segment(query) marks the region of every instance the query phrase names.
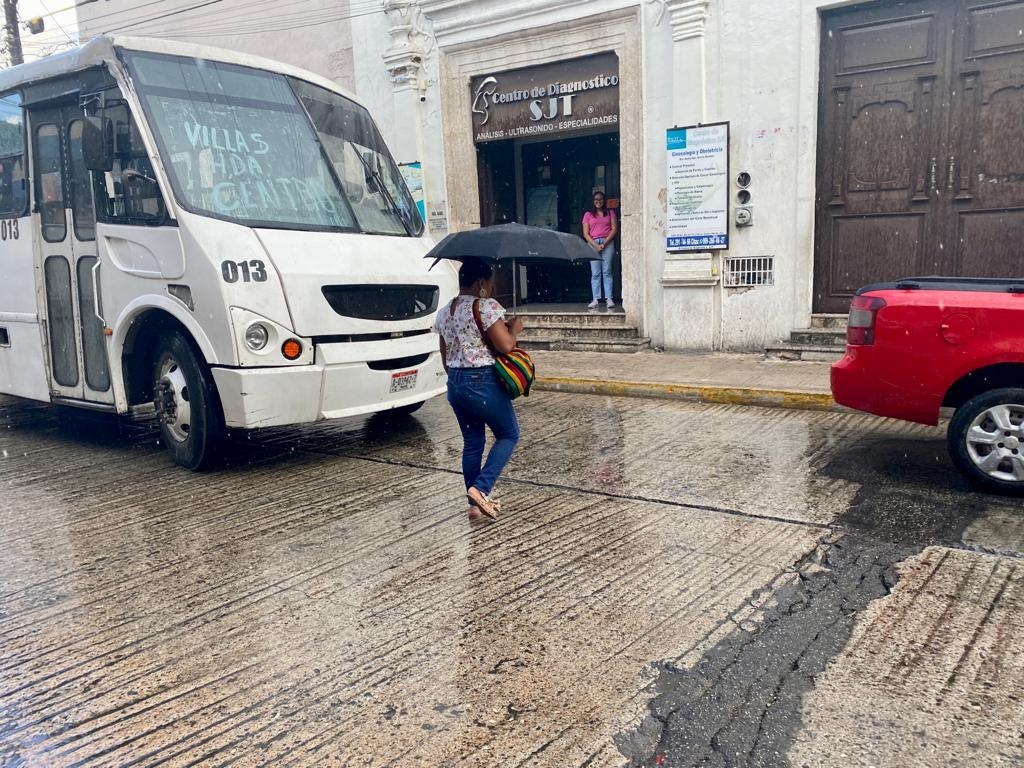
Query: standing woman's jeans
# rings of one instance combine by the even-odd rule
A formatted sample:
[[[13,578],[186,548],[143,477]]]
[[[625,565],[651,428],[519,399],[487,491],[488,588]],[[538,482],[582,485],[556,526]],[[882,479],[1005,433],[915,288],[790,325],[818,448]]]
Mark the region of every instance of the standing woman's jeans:
[[[499,381],[492,365],[478,368],[450,368],[448,375],[448,400],[456,415],[463,437],[462,469],[467,490],[474,486],[485,495],[490,494],[513,452],[519,438],[519,429],[512,403]],[[485,443],[485,425],[491,428],[495,440],[481,468]]]
[[[612,241],[601,251],[601,260],[590,260],[591,276],[592,298],[596,301],[601,299],[601,285],[603,276],[604,296],[606,301],[613,299],[612,261],[615,253],[615,245]],[[593,238],[599,244],[604,243],[605,238]]]

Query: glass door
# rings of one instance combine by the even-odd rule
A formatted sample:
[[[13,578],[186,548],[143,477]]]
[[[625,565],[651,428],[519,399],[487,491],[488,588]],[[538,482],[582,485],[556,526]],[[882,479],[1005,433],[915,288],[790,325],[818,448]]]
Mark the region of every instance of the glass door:
[[[49,354],[51,391],[55,396],[101,403],[113,403],[103,323],[99,313],[95,282],[98,265],[95,238],[95,212],[89,175],[84,166],[82,151],[83,113],[76,103],[28,110],[33,147],[35,194],[35,214],[41,247],[41,270],[44,280],[45,314]]]

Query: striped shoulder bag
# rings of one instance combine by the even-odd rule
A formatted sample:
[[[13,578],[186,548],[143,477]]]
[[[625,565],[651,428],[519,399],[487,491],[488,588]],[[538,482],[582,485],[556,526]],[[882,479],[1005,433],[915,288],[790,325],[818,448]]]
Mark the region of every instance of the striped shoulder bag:
[[[484,342],[491,352],[495,360],[495,369],[501,382],[509,395],[510,399],[514,399],[520,396],[528,396],[535,378],[535,366],[529,354],[520,347],[515,347],[508,353],[499,353],[492,344],[483,327],[479,309],[479,300],[474,300],[472,308],[474,319]]]

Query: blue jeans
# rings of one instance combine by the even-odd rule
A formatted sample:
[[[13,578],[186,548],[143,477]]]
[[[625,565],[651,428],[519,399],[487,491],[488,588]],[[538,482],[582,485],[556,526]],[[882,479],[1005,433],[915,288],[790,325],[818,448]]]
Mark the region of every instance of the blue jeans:
[[[591,271],[592,298],[597,302],[601,297],[602,278],[603,276],[604,296],[606,301],[613,299],[612,261],[615,253],[615,247],[612,241],[602,250],[600,261],[596,260],[590,261]],[[605,238],[593,238],[598,244],[604,243]]]
[[[448,374],[448,400],[456,415],[463,438],[462,470],[466,488],[475,487],[484,494],[490,494],[511,456],[519,438],[519,428],[512,403],[497,377],[493,365],[479,368],[450,368]],[[482,467],[486,425],[491,428],[495,440]]]

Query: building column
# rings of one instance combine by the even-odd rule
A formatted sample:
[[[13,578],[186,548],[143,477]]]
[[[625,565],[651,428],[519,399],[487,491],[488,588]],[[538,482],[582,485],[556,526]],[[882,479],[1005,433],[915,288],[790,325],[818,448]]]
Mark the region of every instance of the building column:
[[[665,290],[665,346],[676,349],[710,349],[716,346],[718,317],[714,287],[720,280],[712,252],[666,253],[660,282]],[[672,113],[674,126],[693,126],[707,121],[707,77],[705,43],[705,27],[711,0],[663,0],[673,39],[672,90],[673,104]]]
[[[426,180],[427,170],[424,164],[422,103],[427,93],[426,68],[424,62],[433,49],[433,38],[423,27],[423,18],[417,0],[383,0],[383,8],[390,22],[391,44],[381,57],[392,79],[394,109],[398,130],[388,143],[398,163],[420,163],[424,200],[426,196]]]

